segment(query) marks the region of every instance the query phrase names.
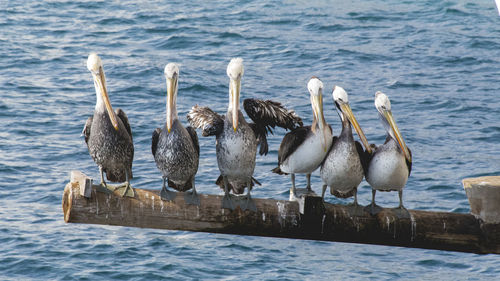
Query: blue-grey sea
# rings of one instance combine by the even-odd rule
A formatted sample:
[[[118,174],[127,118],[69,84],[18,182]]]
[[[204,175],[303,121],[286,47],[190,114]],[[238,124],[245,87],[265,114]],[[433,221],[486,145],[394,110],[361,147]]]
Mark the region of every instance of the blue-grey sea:
[[[356,244],[323,242],[64,223],[60,199],[71,170],[80,170],[98,180],[98,170],[88,153],[81,131],[87,118],[93,113],[96,99],[91,75],[85,66],[89,52],[97,52],[103,60],[112,106],[124,109],[131,123],[135,145],[132,186],[160,190],[162,180],[150,151],[152,130],[164,124],[166,87],[163,69],[168,62],[180,63],[178,110],[185,125],[185,114],[194,104],[206,105],[220,113],[225,113],[228,100],[227,64],[232,57],[243,57],[245,67],[241,96],[276,100],[293,109],[309,124],[313,120],[306,83],[313,74],[324,81],[324,110],[327,122],[339,133],[341,125],[330,94],[334,85],[342,86],[349,94],[351,106],[370,142],[382,144],[386,135],[373,103],[375,91],[383,91],[390,97],[394,116],[414,157],[412,173],[404,192],[404,203],[410,209],[467,213],[470,209],[461,182],[462,178],[500,174],[500,19],[494,0],[458,1],[381,1],[96,1],[64,0],[30,1],[8,0],[0,4],[0,280],[152,280],[156,279],[269,280],[348,280],[352,279],[473,280],[498,280],[500,273],[500,256]],[[289,178],[270,173],[277,163],[277,151],[285,131],[277,130],[269,137],[270,154],[258,158],[254,176],[264,184],[253,191],[253,197],[288,199]],[[197,180],[198,192],[210,194],[222,194],[214,182],[218,175],[214,138],[200,138],[201,157]],[[398,206],[397,192],[377,194],[377,203],[385,207]],[[363,181],[359,190],[359,202],[365,206],[371,199],[370,187]],[[312,177],[313,188],[320,193],[321,181],[317,170]],[[327,202],[349,204],[353,199],[340,200],[328,194]],[[297,176],[298,185],[305,186],[305,176]]]

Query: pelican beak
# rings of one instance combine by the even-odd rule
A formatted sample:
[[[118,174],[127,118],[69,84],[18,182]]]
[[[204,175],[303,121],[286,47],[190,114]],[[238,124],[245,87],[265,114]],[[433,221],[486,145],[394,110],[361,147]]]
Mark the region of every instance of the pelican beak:
[[[340,106],[341,111],[345,114],[351,124],[354,128],[360,139],[365,147],[365,148],[368,153],[372,153],[372,150],[362,129],[361,128],[354,115],[349,104],[347,103],[342,103]]]
[[[318,123],[319,129],[320,129],[322,133],[326,127],[326,122],[324,118],[323,111],[322,92],[321,94],[321,90],[317,95],[311,96],[311,102],[314,116]],[[325,139],[322,142],[323,149],[326,151],[327,149],[326,142],[327,144],[326,136],[327,138],[326,134],[323,133]]]
[[[177,82],[178,78],[176,74],[171,78],[167,78],[166,82],[167,84],[167,116],[167,120],[166,124],[168,132],[170,133],[173,124],[174,114],[174,97],[177,91],[177,87],[178,83]]]
[[[389,125],[392,130],[397,141],[406,159],[410,162],[412,161],[411,156],[408,149],[396,124],[391,111],[389,110],[384,110],[383,113],[384,118],[386,119]]]
[[[94,80],[95,83],[99,89],[106,107],[109,116],[112,124],[116,131],[117,129],[118,131],[118,123],[117,118],[112,108],[107,91],[106,84],[105,76],[102,67],[100,67],[98,72],[97,74],[93,73],[92,73]]]
[[[231,79],[230,81],[230,85],[232,108],[232,118],[233,128],[236,133],[238,126],[239,102],[240,96],[241,78],[241,76],[236,79]]]

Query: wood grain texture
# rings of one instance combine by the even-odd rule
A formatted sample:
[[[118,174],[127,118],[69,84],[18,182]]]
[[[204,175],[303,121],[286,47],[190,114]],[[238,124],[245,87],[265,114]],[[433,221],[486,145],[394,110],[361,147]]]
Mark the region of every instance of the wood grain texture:
[[[199,194],[201,202],[199,206],[185,204],[184,197],[179,194],[173,202],[161,201],[158,191],[135,188],[136,198],[121,197],[117,194],[106,194],[97,192],[93,186],[91,198],[80,196],[78,183],[69,183],[65,186],[62,203],[65,221],[69,223],[82,223],[205,232],[331,241],[385,245],[479,253],[500,253],[500,226],[496,224],[484,224],[471,214],[390,209],[383,209],[374,216],[359,207],[322,203],[321,197],[305,197],[304,214],[299,213],[299,203],[290,201],[254,198],[258,211],[254,212],[248,211],[221,209],[222,196]]]

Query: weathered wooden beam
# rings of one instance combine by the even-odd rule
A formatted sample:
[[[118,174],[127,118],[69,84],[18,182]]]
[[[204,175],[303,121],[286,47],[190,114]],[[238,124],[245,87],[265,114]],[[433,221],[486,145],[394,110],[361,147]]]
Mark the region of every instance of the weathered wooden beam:
[[[159,196],[159,191],[135,188],[136,198],[121,197],[117,194],[105,194],[96,191],[94,185],[90,199],[80,195],[79,184],[69,182],[65,188],[62,202],[65,221],[69,223],[85,223],[206,232],[331,241],[386,245],[432,249],[479,253],[500,253],[499,225],[490,224],[485,228],[482,221],[469,214],[408,210],[383,209],[374,216],[359,207],[323,203],[319,197],[306,197],[304,201],[304,214],[299,213],[299,203],[292,201],[254,198],[258,211],[254,212],[237,209],[233,211],[221,208],[222,196],[200,194],[200,206],[184,204],[184,196],[177,196],[173,202],[162,201]]]
[[[136,198],[122,197],[117,193],[109,194],[97,192],[94,185],[90,198],[86,198],[80,195],[78,183],[68,183],[65,188],[62,202],[65,222],[113,225],[150,228],[195,231],[254,235],[284,237],[293,236],[297,238],[301,237],[299,206],[297,202],[258,199],[254,200],[259,211],[256,213],[248,211],[243,212],[239,208],[234,211],[221,208],[222,196],[200,194],[200,206],[185,204],[183,196],[176,196],[175,200],[171,202],[161,200],[157,190],[146,190],[135,188]]]

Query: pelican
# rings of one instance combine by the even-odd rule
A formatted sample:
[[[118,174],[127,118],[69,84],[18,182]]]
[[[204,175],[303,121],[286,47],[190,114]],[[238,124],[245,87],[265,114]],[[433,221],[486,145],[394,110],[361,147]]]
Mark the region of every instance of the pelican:
[[[290,130],[303,123],[293,110],[288,111],[279,103],[267,100],[249,99],[244,100],[244,107],[247,114],[255,123],[247,123],[240,109],[240,98],[241,80],[244,73],[243,62],[242,58],[232,58],[227,67],[227,74],[230,80],[229,85],[229,105],[225,116],[219,115],[207,107],[194,106],[188,115],[188,119],[193,127],[203,128],[203,136],[216,135],[216,151],[218,166],[221,174],[216,183],[223,188],[225,193],[222,203],[222,207],[234,210],[236,207],[229,194],[230,189],[236,194],[243,194],[245,186],[248,192],[244,203],[240,205],[242,210],[256,211],[256,207],[250,195],[254,183],[260,184],[253,177],[257,148],[260,144],[259,154],[263,155],[268,153],[267,134],[275,125]]]
[[[307,192],[312,192],[310,182],[311,173],[318,168],[328,152],[332,143],[332,130],[325,120],[323,114],[323,106],[322,95],[323,83],[316,77],[312,77],[307,84],[310,95],[310,99],[313,112],[313,121],[311,126],[300,127],[293,130],[285,135],[281,143],[278,153],[278,166],[272,171],[279,174],[291,174],[292,186],[290,190],[290,200],[296,198],[295,177],[295,173],[305,173],[307,180]]]
[[[397,190],[399,194],[399,208],[404,210],[402,198],[402,190],[406,184],[408,178],[411,172],[412,162],[412,157],[410,149],[406,145],[393,117],[391,109],[391,104],[389,98],[379,90],[375,95],[375,106],[379,112],[379,116],[387,133],[386,140],[384,144],[376,148],[371,157],[365,177],[367,181],[372,187],[372,195],[371,212],[374,213],[375,203],[375,195],[377,190],[384,191],[393,191]]]
[[[127,116],[123,110],[119,109],[113,111],[109,98],[106,86],[106,80],[101,59],[97,54],[91,53],[88,58],[87,67],[93,77],[97,100],[95,108],[94,115],[87,120],[82,133],[85,137],[85,141],[88,147],[89,153],[98,166],[100,171],[101,183],[98,190],[107,193],[118,188],[126,188],[122,195],[123,196],[135,197],[135,193],[129,182],[133,177],[132,170],[132,166],[134,151],[131,128]],[[117,186],[108,186],[104,179],[104,171],[108,180],[114,182],[126,182]]]
[[[320,174],[323,181],[322,197],[323,199],[327,186],[330,186],[330,193],[341,198],[347,198],[354,195],[354,201],[353,205],[357,206],[357,188],[364,176],[364,170],[366,169],[368,156],[360,143],[354,140],[352,130],[353,126],[368,153],[371,153],[371,149],[365,136],[350,107],[346,90],[336,85],[333,90],[332,96],[342,123],[342,129],[341,134],[337,137],[333,137],[332,146],[321,166],[320,170]]]
[[[195,175],[198,169],[199,159],[199,145],[197,135],[195,129],[191,127],[184,128],[177,115],[176,102],[177,98],[179,69],[177,65],[173,63],[166,64],[164,71],[167,85],[166,122],[164,129],[158,128],[153,132],[152,139],[152,153],[158,168],[162,173],[163,177],[163,182],[162,189],[160,193],[162,200],[170,201],[175,199],[176,193],[167,190],[166,183],[168,178],[168,186],[183,192],[192,189],[191,194],[185,193],[185,201],[189,204],[199,205],[199,199],[196,192],[195,185]]]

